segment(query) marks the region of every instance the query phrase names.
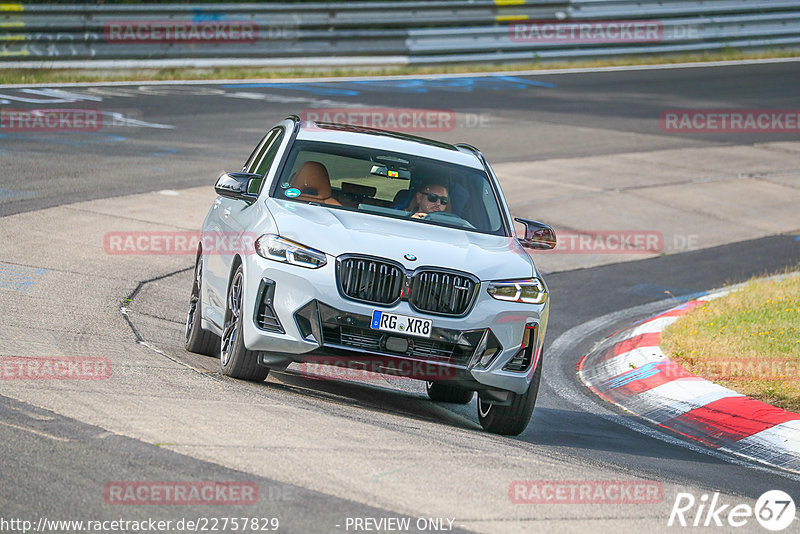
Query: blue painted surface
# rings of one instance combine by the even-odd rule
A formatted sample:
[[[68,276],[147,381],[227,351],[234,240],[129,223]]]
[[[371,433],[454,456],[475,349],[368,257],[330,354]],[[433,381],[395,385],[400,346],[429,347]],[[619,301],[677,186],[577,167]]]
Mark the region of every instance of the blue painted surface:
[[[19,291],[30,293],[38,278],[46,273],[48,269],[26,267],[3,263],[0,263],[0,289]]]
[[[458,92],[470,92],[477,89],[492,90],[523,89],[534,87],[555,88],[554,84],[510,76],[496,76],[492,77],[479,77],[424,79],[380,80],[362,80],[344,83],[361,89],[397,92],[426,93],[433,91]]]
[[[615,377],[607,380],[601,385],[605,389],[615,389],[626,385],[632,382],[648,378],[661,372],[662,372],[662,368],[663,362],[652,362]]]
[[[226,84],[220,87],[227,89],[265,88],[290,90],[305,92],[320,96],[357,96],[365,92],[425,93],[432,92],[470,92],[476,90],[506,90],[510,89],[525,90],[531,88],[555,88],[556,84],[512,76],[489,76],[487,77],[468,77],[412,79],[408,78],[392,80],[360,80],[337,82],[303,83],[272,83],[268,82],[258,83]]]
[[[199,8],[195,9],[195,13],[192,18],[192,22],[220,21],[227,20],[228,17],[223,13],[215,12],[206,12]]]
[[[29,191],[0,188],[0,198],[29,198],[35,196],[35,193]]]

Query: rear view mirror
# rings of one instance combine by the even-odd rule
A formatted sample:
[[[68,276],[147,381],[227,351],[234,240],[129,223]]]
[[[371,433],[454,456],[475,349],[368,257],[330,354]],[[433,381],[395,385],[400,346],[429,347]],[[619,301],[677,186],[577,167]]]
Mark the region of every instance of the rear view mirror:
[[[242,200],[249,203],[253,203],[257,199],[258,195],[250,192],[251,188],[251,182],[254,180],[262,180],[261,175],[242,172],[229,172],[221,175],[218,179],[215,185],[215,190],[220,196]]]
[[[386,166],[382,165],[373,165],[371,169],[370,174],[374,175],[387,177],[388,175],[388,169]]]
[[[524,238],[519,239],[520,244],[526,248],[545,250],[556,248],[557,239],[554,231],[550,226],[536,221],[520,218],[513,219],[525,225],[525,234]]]
[[[398,169],[391,169],[384,165],[373,165],[371,169],[370,174],[375,175],[386,177],[393,179],[411,180],[411,173],[406,169],[396,168]]]

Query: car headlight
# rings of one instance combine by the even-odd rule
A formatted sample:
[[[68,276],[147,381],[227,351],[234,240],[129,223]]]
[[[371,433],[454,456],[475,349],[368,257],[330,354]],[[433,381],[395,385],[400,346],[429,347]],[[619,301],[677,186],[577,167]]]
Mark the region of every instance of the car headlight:
[[[532,279],[491,282],[488,287],[488,293],[494,298],[499,300],[532,304],[543,304],[547,298],[547,292],[543,282],[537,278]]]
[[[318,268],[326,265],[327,261],[325,253],[281,237],[273,234],[265,234],[257,239],[255,245],[256,252],[262,257],[276,261],[309,268]]]

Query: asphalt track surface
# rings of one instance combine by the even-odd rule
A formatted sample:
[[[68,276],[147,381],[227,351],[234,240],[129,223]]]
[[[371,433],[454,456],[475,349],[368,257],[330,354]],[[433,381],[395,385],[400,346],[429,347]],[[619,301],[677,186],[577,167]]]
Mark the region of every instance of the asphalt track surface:
[[[468,141],[482,150],[491,162],[522,161],[683,147],[751,143],[787,140],[787,133],[663,135],[658,120],[663,110],[686,108],[727,109],[791,109],[796,105],[800,62],[726,67],[629,71],[519,77],[515,76],[430,79],[414,81],[372,81],[319,84],[254,84],[235,82],[220,85],[101,87],[73,90],[85,100],[66,102],[58,107],[108,110],[174,129],[111,127],[95,132],[68,136],[0,133],[0,156],[4,160],[0,181],[0,216],[80,200],[207,184],[214,171],[237,169],[266,129],[289,114],[317,108],[343,108],[360,105],[453,110],[467,114],[453,131],[432,132],[428,135],[450,143]],[[54,107],[58,97],[0,88],[0,104],[10,108]]]
[[[786,134],[662,136],[656,119],[665,108],[791,108],[797,104],[800,64],[793,63],[707,68],[408,82],[377,82],[246,86],[235,82],[227,85],[105,87],[65,89],[86,98],[101,95],[104,110],[125,110],[136,119],[173,128],[118,126],[116,130],[66,136],[0,133],[0,216],[22,213],[82,200],[209,184],[216,171],[237,169],[266,128],[289,113],[311,105],[335,108],[350,105],[444,108],[486,121],[484,126],[431,135],[447,141],[465,140],[481,148],[492,163],[682,147],[694,147],[787,140]],[[622,479],[649,479],[682,486],[706,488],[753,499],[768,489],[781,489],[800,499],[800,477],[716,454],[626,418],[591,395],[575,378],[575,364],[598,340],[628,322],[669,306],[664,298],[685,296],[798,265],[800,242],[794,236],[780,235],[647,260],[550,274],[547,278],[553,299],[545,358],[543,386],[530,427],[512,442],[521,454],[542,454],[584,467],[586,479],[597,469],[611,470]],[[281,531],[302,532],[332,530],[326,517],[402,515],[385,506],[371,506],[254,476],[117,435],[0,395],[0,502],[4,517],[66,516],[75,511],[96,519],[121,515],[97,500],[96,487],[102,480],[162,480],[179,473],[182,480],[254,480],[274,493],[259,506],[259,515],[278,513],[288,518]],[[344,417],[366,417],[359,411],[387,409],[414,422],[435,420],[480,434],[473,407],[447,407],[453,416],[442,417],[422,396],[382,394],[350,384],[319,383],[319,397],[291,390],[303,380],[289,373],[280,378],[286,393],[314,401]],[[211,370],[216,362],[184,353],[180,347],[185,297],[190,275],[185,269],[143,284],[141,305],[160,320],[136,325],[138,335],[159,345],[169,357]],[[186,511],[154,506],[144,511],[125,510],[125,517],[154,516],[165,519],[187,516]],[[39,107],[42,103],[20,102],[19,98],[52,98],[9,88],[0,90],[0,99],[11,96],[12,107]],[[148,300],[147,287],[158,283],[175,301]],[[247,389],[254,396],[271,394],[261,385],[223,383],[223,387]],[[573,524],[575,532],[593,530],[591,518]],[[70,107],[97,107],[89,100],[63,103]],[[219,511],[193,507],[191,515],[210,515]],[[350,401],[328,405],[327,394]],[[597,138],[594,127],[616,133]]]

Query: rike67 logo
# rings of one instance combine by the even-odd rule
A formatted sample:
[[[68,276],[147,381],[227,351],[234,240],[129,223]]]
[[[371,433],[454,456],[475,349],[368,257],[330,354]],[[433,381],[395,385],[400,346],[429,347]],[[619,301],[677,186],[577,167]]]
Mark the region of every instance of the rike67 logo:
[[[667,523],[668,526],[695,527],[749,527],[745,531],[754,532],[753,518],[764,528],[771,531],[781,531],[792,525],[796,518],[796,506],[791,496],[780,490],[771,490],[762,494],[752,507],[748,504],[737,504],[723,503],[717,491],[711,496],[704,494],[697,498],[692,493],[678,493]]]

